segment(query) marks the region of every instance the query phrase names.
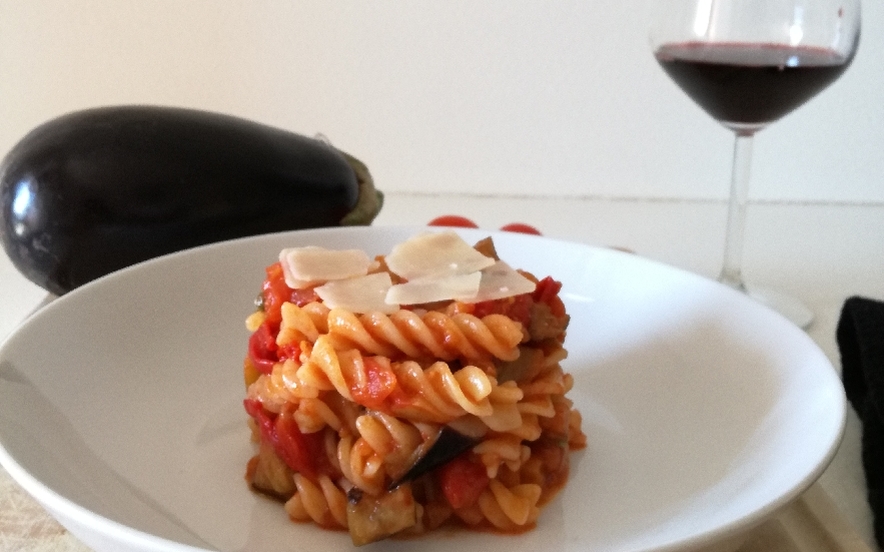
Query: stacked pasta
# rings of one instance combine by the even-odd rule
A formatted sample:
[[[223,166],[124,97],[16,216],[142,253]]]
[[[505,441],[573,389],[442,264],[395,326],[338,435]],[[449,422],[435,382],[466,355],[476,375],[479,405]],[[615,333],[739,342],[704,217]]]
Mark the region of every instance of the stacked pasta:
[[[256,310],[245,322],[251,333],[244,369],[247,392],[245,402],[258,452],[248,463],[247,478],[254,490],[282,499],[290,519],[348,530],[357,546],[393,535],[422,533],[451,522],[515,533],[534,527],[541,507],[559,491],[568,477],[569,451],[586,446],[580,416],[566,395],[574,382],[559,364],[566,356],[564,341],[568,318],[558,292],[562,285],[549,277],[539,280],[527,272],[511,271],[498,259],[490,238],[470,247],[476,265],[466,262],[456,234],[448,232],[416,237],[386,256],[357,263],[334,260],[345,253],[306,248],[284,251],[267,272]],[[415,277],[412,269],[393,270],[412,262],[415,249],[446,272]],[[297,254],[316,266],[344,268],[344,275],[323,276],[298,266]],[[455,262],[446,257],[452,243],[459,252]],[[505,285],[492,276],[502,270],[507,273]],[[382,281],[381,288],[365,287],[368,280]],[[338,292],[348,285],[358,293]],[[478,282],[465,287],[453,281]]]

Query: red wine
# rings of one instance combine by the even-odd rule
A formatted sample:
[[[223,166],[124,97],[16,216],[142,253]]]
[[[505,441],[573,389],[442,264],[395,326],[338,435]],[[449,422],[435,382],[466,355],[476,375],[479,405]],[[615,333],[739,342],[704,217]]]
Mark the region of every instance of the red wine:
[[[760,126],[778,119],[807,101],[836,79],[845,71],[851,60],[829,49],[771,44],[718,43],[687,42],[661,46],[655,53],[656,59],[672,79],[699,105],[715,119],[725,124]]]

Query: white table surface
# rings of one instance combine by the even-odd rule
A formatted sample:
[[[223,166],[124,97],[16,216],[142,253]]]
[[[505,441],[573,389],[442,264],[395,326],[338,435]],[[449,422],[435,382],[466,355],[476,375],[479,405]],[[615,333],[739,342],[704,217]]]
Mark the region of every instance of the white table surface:
[[[437,215],[456,213],[470,217],[489,230],[510,222],[527,222],[540,228],[546,236],[591,244],[626,247],[641,255],[713,278],[721,261],[726,207],[717,201],[638,200],[595,198],[538,198],[390,194],[389,193],[376,225],[423,224]],[[798,296],[816,313],[816,320],[807,331],[839,371],[840,363],[834,332],[844,300],[855,294],[884,300],[884,204],[765,203],[749,205],[745,252],[745,275],[749,281]],[[45,518],[45,513],[18,489],[5,472],[0,472],[0,549],[35,552],[69,552],[86,550],[84,546]],[[822,487],[865,542],[874,549],[860,456],[861,426],[851,408],[844,439],[832,463],[819,481]],[[0,337],[4,337],[46,297],[45,292],[22,277],[4,255],[0,260]]]

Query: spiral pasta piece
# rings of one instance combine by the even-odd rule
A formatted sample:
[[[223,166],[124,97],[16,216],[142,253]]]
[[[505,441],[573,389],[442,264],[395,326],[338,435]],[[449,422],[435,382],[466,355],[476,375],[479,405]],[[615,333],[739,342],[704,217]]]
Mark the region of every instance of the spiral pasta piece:
[[[318,337],[312,347],[305,343],[302,355],[304,362],[297,371],[296,378],[304,384],[325,391],[335,391],[348,400],[352,401],[351,386],[365,385],[365,371],[361,354],[356,350],[336,351],[330,339],[326,334]]]
[[[416,455],[430,434],[438,433],[438,428],[419,428],[415,425],[399,419],[391,415],[376,411],[371,411],[357,418],[356,424],[361,438],[373,451],[383,458],[386,472],[397,476],[403,474],[407,468],[417,461]]]
[[[382,493],[385,488],[384,483],[386,472],[384,468],[383,457],[379,452],[375,451],[365,439],[357,438],[350,436],[345,436],[340,439],[336,452],[338,464],[343,475],[347,480],[360,489],[370,494],[375,495]]]
[[[361,414],[359,406],[352,402],[344,400],[339,395],[328,393],[321,397],[300,399],[298,406],[293,414],[300,430],[305,433],[314,433],[327,427],[340,434],[357,432],[356,421]]]
[[[479,498],[479,507],[486,520],[498,529],[512,531],[526,526],[535,522],[539,516],[538,502],[541,494],[541,486],[534,484],[520,484],[509,488],[496,479],[491,479],[488,487]]]
[[[493,408],[489,399],[495,384],[494,380],[479,368],[468,366],[454,372],[447,363],[439,361],[424,370],[415,360],[392,364],[400,387],[413,399],[405,405],[393,405],[393,412],[410,418],[441,423],[445,423],[468,413],[480,417],[487,417],[493,415]]]
[[[390,321],[395,325],[396,331],[401,332],[401,339],[407,339],[418,345],[432,357],[443,360],[451,360],[450,355],[438,340],[436,335],[431,332],[429,328],[418,313],[408,310],[402,309],[389,316]],[[420,358],[426,354],[419,350],[417,355],[408,355],[416,358]]]
[[[502,360],[513,360],[518,357],[518,345],[525,337],[520,324],[505,316],[497,314],[492,314],[480,319],[470,314],[463,313],[449,316],[437,311],[430,311],[423,318],[424,322],[437,336],[440,341],[455,358],[476,359],[488,354]]]
[[[266,315],[263,310],[259,310],[254,312],[248,316],[245,322],[246,329],[250,332],[256,331],[266,319]]]
[[[521,388],[524,394],[524,398],[518,405],[520,412],[546,418],[550,418],[556,415],[556,411],[552,397],[563,395],[570,389],[574,382],[565,374],[559,364],[554,364],[530,382],[522,384]]]
[[[253,383],[249,386],[247,394],[249,398],[258,400],[270,412],[278,413],[286,403],[296,403],[305,398],[315,398],[319,396],[319,388],[304,384],[297,375],[300,365],[291,358],[283,362],[275,364],[270,374],[263,374]]]
[[[296,491],[285,503],[285,509],[291,519],[295,521],[312,521],[323,527],[334,528],[347,528],[347,502],[346,493],[325,475],[320,476],[316,483],[301,475],[296,473],[293,478]]]
[[[582,430],[582,416],[579,410],[572,408],[569,413],[568,422],[569,448],[573,450],[584,448],[587,444],[587,438],[585,434]]]
[[[518,345],[526,338],[522,325],[503,315],[493,314],[480,318],[462,312],[451,316],[441,312],[430,311],[420,315],[413,311],[401,310],[389,316],[375,312],[359,316],[342,309],[332,309],[328,316],[328,331],[339,347],[354,346],[366,353],[390,357],[408,357],[412,358],[433,357],[441,360],[497,358],[503,360],[513,360],[519,356]]]
[[[515,473],[531,457],[531,450],[518,435],[506,434],[488,436],[472,449],[472,452],[478,456],[481,462],[485,466],[488,477],[492,479],[498,476],[499,470],[503,465]]]
[[[560,365],[556,364],[529,382],[521,384],[521,388],[526,396],[556,396],[565,394],[573,386],[573,381],[570,377],[565,375]]]
[[[282,346],[303,341],[315,342],[320,335],[327,333],[327,320],[329,309],[323,303],[313,302],[301,307],[290,302],[285,302],[281,307],[281,313],[282,319],[276,341],[278,346]]]

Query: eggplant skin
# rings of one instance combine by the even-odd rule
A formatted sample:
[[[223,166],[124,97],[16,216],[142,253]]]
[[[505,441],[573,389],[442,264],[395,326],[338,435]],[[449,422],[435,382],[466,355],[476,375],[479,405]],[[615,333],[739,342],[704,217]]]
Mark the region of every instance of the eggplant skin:
[[[0,165],[0,233],[5,251],[19,271],[36,284],[58,296],[112,271],[164,254],[224,240],[280,231],[352,224],[369,224],[381,207],[382,194],[375,190],[367,170],[359,161],[322,141],[233,116],[191,109],[155,106],[108,106],[69,113],[38,126],[12,148]]]

